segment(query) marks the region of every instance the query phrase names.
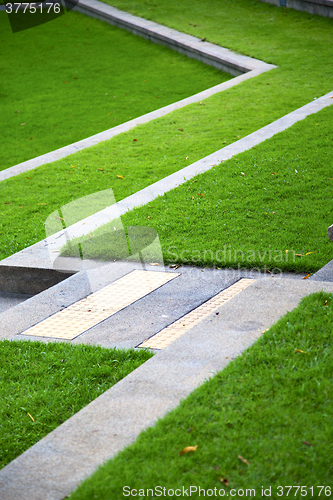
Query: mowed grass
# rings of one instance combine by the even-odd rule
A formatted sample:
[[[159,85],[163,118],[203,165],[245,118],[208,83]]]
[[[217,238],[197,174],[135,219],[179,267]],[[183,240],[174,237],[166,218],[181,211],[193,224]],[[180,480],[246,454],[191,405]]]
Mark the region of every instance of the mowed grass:
[[[220,497],[219,490],[225,490],[225,497],[245,498],[245,490],[255,489],[256,497],[264,498],[261,488],[271,488],[270,498],[287,498],[287,485],[296,485],[288,495],[299,499],[304,497],[304,490],[297,493],[296,486],[304,486],[308,498],[331,498],[333,463],[333,432],[332,428],[333,406],[332,398],[333,390],[332,372],[333,368],[332,331],[333,325],[333,295],[321,292],[304,298],[299,306],[276,323],[251,347],[219,373],[188,396],[177,408],[140,435],[134,443],[104,465],[82,484],[69,498],[73,500],[111,500],[130,495],[129,491],[135,488],[133,495],[153,498],[182,496],[174,490],[186,488],[197,487],[197,493],[192,489],[192,498],[199,498],[199,486],[206,490],[216,490],[205,496]],[[181,456],[180,451],[189,445],[198,448]],[[146,492],[160,485],[162,493]]]
[[[2,138],[0,148],[0,170],[4,169],[100,132],[228,80],[231,76],[133,34],[79,13],[70,12],[46,24],[12,34],[6,12],[0,12],[0,64],[1,80],[0,101],[1,111],[0,134]]]
[[[112,188],[118,201],[164,177],[227,145],[330,91],[333,73],[331,62],[333,54],[332,33],[333,20],[257,2],[240,1],[236,4],[223,1],[217,3],[212,1],[209,10],[197,0],[190,3],[186,1],[174,6],[174,12],[170,12],[170,3],[164,0],[159,5],[166,9],[165,18],[154,19],[168,25],[166,17],[170,14],[170,26],[192,33],[199,27],[198,37],[208,35],[208,40],[278,65],[278,68],[203,101],[186,107],[99,145],[61,160],[1,182],[2,199],[1,214],[0,258],[4,258],[40,240],[45,236],[44,221],[51,212],[73,200],[107,188]],[[291,249],[307,246],[297,238],[304,238],[295,231]],[[208,242],[213,237],[209,222],[204,236]],[[317,262],[309,261],[310,266],[301,266],[315,270],[325,258]],[[324,133],[321,154],[328,147]],[[266,226],[265,239],[272,235],[270,226]],[[214,219],[218,231],[224,222]],[[315,204],[309,208],[314,213],[319,207]],[[122,8],[130,8],[130,2],[124,2]],[[283,245],[274,249],[286,250],[289,246]],[[174,232],[175,243],[181,236]],[[272,175],[266,182],[275,182]],[[319,213],[325,212],[325,221],[329,207]],[[188,11],[193,15],[193,20],[189,20]],[[152,7],[149,15],[156,16]],[[140,225],[146,223],[144,218],[139,221]],[[243,243],[237,241],[237,249]],[[178,211],[184,212],[181,204]],[[243,242],[247,236],[242,233]]]
[[[80,345],[76,346],[63,343],[49,343],[21,341],[0,341],[0,417],[1,423],[0,446],[0,469],[89,403],[152,356],[151,352],[145,351],[107,349],[96,346]]]
[[[281,271],[315,272],[333,258],[333,249],[327,235],[327,227],[333,222],[332,194],[333,186],[333,139],[327,132],[333,120],[333,106],[311,115],[280,134],[198,176],[152,201],[147,205],[129,212],[122,216],[123,226],[149,226],[157,231],[162,246],[164,262],[205,266],[267,269],[276,273]],[[122,259],[111,222],[87,237],[74,240],[64,255],[72,255],[77,249],[77,243],[84,241],[85,257],[103,260]]]

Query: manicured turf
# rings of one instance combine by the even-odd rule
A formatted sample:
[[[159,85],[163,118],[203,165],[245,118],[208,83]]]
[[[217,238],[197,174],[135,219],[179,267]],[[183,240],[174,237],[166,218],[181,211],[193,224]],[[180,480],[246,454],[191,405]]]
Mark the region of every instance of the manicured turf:
[[[0,69],[1,75],[0,170],[4,169],[108,129],[227,80],[231,77],[213,68],[125,31],[79,13],[70,12],[59,18],[40,26],[12,34],[6,12],[0,12]]]
[[[198,0],[190,3],[186,1],[173,6],[174,10],[170,14],[170,26],[193,33],[199,28],[198,35],[206,34],[209,40],[277,65],[278,68],[205,100],[201,105],[197,103],[90,149],[36,170],[1,183],[3,203],[1,213],[1,259],[44,238],[44,222],[48,215],[57,208],[73,200],[106,188],[112,188],[118,201],[161,178],[233,142],[331,90],[333,45],[332,40],[333,20],[275,7],[264,3],[241,0],[236,4],[224,1],[212,2],[209,10]],[[295,236],[291,248],[307,246],[294,231]],[[310,270],[324,261],[326,255],[317,264],[309,260]],[[315,204],[307,208],[314,213],[319,210]],[[159,4],[167,9],[171,4],[163,0]],[[271,234],[270,227],[266,226],[265,239]],[[237,249],[245,240],[247,234],[242,234],[243,241],[237,242]],[[206,241],[212,237],[210,230],[205,235]],[[189,21],[188,12],[198,20]],[[130,2],[123,2],[122,7],[126,9]],[[326,154],[323,146],[320,153],[329,155],[330,148]],[[288,249],[287,245],[282,245],[278,250]],[[179,235],[174,234],[176,245]],[[149,15],[155,16],[153,7]],[[162,16],[159,20],[168,24]],[[199,25],[194,28],[189,23]]]
[[[306,486],[302,493],[294,488],[289,496],[293,498],[319,498],[320,486],[324,486],[320,498],[331,498],[333,462],[333,432],[332,428],[333,408],[332,396],[333,392],[332,374],[333,368],[332,330],[333,326],[333,295],[321,292],[304,298],[301,305],[276,323],[254,345],[233,361],[221,372],[197,389],[173,411],[139,436],[135,442],[103,466],[70,496],[70,500],[111,500],[129,495],[129,489],[136,489],[133,495],[151,498],[181,496],[177,493],[167,493],[169,489],[188,488],[188,497],[190,486],[216,491],[205,496],[218,497],[221,489],[225,489],[225,497],[248,498],[250,494],[237,494],[237,490],[255,489],[257,498],[264,498],[261,488],[272,488],[270,498],[287,498],[286,485]],[[147,488],[162,487],[162,495],[147,493]],[[196,450],[182,455],[179,452],[188,446],[197,446]],[[199,493],[192,491],[192,498],[199,498]]]
[[[0,469],[97,397],[153,355],[147,351],[106,349],[95,346],[35,342],[17,341],[0,341],[0,419],[1,423],[0,446]]]
[[[277,272],[289,270],[308,273],[316,271],[333,258],[332,245],[327,236],[327,228],[332,222],[333,215],[331,206],[333,181],[332,137],[326,133],[333,119],[333,105],[309,117],[271,139],[201,175],[196,177],[179,187],[154,200],[144,207],[134,210],[121,217],[124,226],[151,226],[158,232],[165,263],[185,263],[204,266],[231,267],[264,268]],[[124,257],[119,252],[119,242],[110,240],[115,235],[112,223],[101,228],[84,240],[85,257],[103,260],[111,260]],[[72,248],[78,249],[75,242]],[[73,254],[67,251],[64,255]]]
[[[1,208],[1,259],[41,239],[45,236],[43,222],[53,210],[73,200],[106,188],[113,188],[117,201],[165,176],[250,133],[331,90],[333,45],[331,41],[333,20],[275,7],[264,3],[241,0],[232,6],[226,1],[212,2],[208,10],[200,0],[194,0],[189,8],[187,0],[176,5],[172,4],[173,10],[168,10],[171,4],[165,0],[161,0],[159,13],[164,5],[170,20],[169,26],[203,36],[208,36],[209,40],[277,65],[278,68],[210,98],[199,104],[195,104],[85,151],[1,183],[3,204]],[[150,14],[156,17],[156,8],[151,8]],[[319,208],[314,204],[311,208],[314,214]],[[265,237],[272,233],[267,225]],[[127,8],[131,2],[123,2],[122,7]],[[292,249],[298,245],[296,238],[292,243]],[[159,20],[167,24],[167,19],[162,16]],[[194,19],[189,22],[188,11]],[[206,233],[206,239],[211,238],[211,233]],[[194,28],[189,23],[199,25]],[[184,210],[180,205],[179,212]]]

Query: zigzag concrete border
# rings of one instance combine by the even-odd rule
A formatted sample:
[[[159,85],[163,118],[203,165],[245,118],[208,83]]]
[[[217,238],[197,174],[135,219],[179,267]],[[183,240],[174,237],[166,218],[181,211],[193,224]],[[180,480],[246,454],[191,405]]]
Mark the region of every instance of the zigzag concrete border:
[[[238,76],[228,81],[189,97],[97,134],[51,152],[21,163],[0,172],[0,181],[33,169],[45,164],[53,162],[89,147],[110,139],[117,135],[130,130],[139,125],[163,116],[173,111],[202,100],[270,70],[277,66],[242,55],[237,54],[225,48],[207,42],[203,42],[193,36],[187,35],[150,21],[125,13],[96,0],[81,0],[79,5],[75,10],[131,31],[155,42],[166,45],[173,49],[230,73]]]
[[[108,23],[130,31],[133,33],[148,39],[155,43],[165,45],[174,50],[231,74],[235,76],[251,71],[260,69],[266,66],[264,62],[233,52],[228,49],[221,47],[199,39],[190,35],[182,33],[170,28],[119,10],[109,5],[97,0],[80,0],[74,10],[78,11],[92,17],[95,17]]]

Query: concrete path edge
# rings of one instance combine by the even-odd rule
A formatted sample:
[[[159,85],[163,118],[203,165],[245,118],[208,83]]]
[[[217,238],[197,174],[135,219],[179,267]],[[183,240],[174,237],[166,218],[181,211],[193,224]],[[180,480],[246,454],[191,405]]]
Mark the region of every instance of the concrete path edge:
[[[55,161],[97,144],[110,139],[135,127],[166,115],[171,112],[193,103],[201,101],[217,93],[221,92],[272,69],[277,67],[271,64],[232,52],[228,49],[202,41],[196,38],[118,10],[96,0],[81,0],[78,6],[75,10],[118,26],[150,39],[154,42],[166,45],[175,50],[224,70],[240,76],[205,90],[199,93],[146,114],[107,130],[40,156],[26,161],[11,167],[0,172],[0,181]],[[232,67],[238,70],[231,72]]]
[[[195,176],[205,172],[222,162],[227,160],[240,153],[246,151],[292,126],[297,122],[318,111],[333,104],[333,91],[332,91],[245,137],[168,176],[103,210],[67,228],[73,238],[88,234],[97,228],[119,217],[129,211],[148,203],[167,192],[179,186]],[[49,269],[52,265],[50,257],[60,251],[59,242],[64,231],[61,231],[1,261],[0,265],[5,266],[34,267]]]

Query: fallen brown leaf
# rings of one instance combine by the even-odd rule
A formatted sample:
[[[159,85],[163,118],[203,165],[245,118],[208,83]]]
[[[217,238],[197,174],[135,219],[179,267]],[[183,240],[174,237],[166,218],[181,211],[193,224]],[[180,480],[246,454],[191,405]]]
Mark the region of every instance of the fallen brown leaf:
[[[307,279],[314,273],[310,273],[304,277],[303,278],[303,279]]]
[[[246,464],[249,465],[249,462],[240,455],[238,455],[238,458]]]
[[[124,179],[124,177],[120,175],[117,175],[118,178],[123,179]]]
[[[198,446],[199,445],[194,445],[196,446],[188,446],[184,448],[184,449],[179,452],[180,455],[187,453],[196,451],[196,450]]]
[[[219,477],[218,479],[227,486],[228,486],[229,483],[227,478],[223,478]]]
[[[312,446],[312,444],[306,441],[303,441],[302,444],[304,444],[308,446]]]

